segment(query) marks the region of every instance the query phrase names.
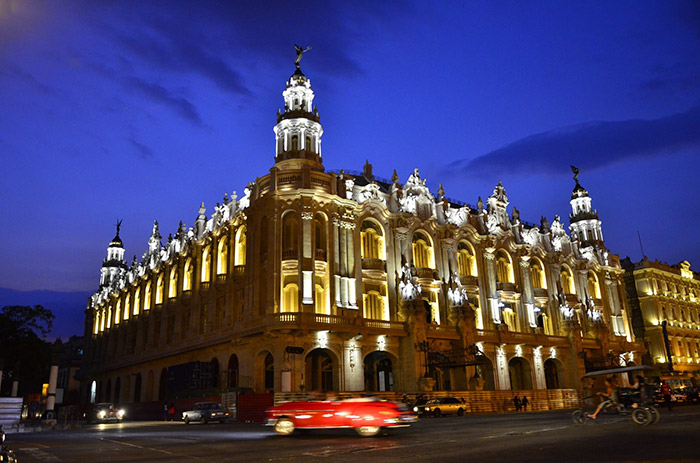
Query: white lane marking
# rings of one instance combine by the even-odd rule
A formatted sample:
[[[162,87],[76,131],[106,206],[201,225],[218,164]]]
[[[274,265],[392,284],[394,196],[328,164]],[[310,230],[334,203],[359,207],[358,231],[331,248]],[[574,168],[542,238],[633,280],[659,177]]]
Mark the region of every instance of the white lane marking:
[[[156,448],[143,446],[138,445],[127,442],[116,440],[101,438],[101,440],[118,444],[135,448],[154,451],[163,453],[169,455],[173,455],[175,454],[166,450]],[[199,460],[204,460],[204,459],[193,455],[189,455],[188,458]]]
[[[25,452],[30,454],[32,458],[35,458],[42,461],[58,462],[62,461],[54,455],[48,453],[38,449],[39,448],[22,448],[20,451]]]

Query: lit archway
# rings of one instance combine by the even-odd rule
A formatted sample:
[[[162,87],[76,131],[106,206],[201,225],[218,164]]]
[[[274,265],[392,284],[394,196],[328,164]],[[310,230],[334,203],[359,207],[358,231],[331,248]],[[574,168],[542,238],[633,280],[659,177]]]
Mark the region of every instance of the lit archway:
[[[239,363],[238,358],[236,354],[232,354],[229,359],[228,363],[227,374],[227,388],[237,388],[239,384]]]
[[[394,390],[394,383],[393,362],[391,357],[385,351],[375,351],[366,356],[364,362],[364,391],[372,391],[385,392]]]
[[[508,367],[511,389],[514,390],[528,390],[532,389],[531,367],[528,361],[521,357],[515,357],[509,361]]]
[[[328,391],[335,390],[334,373],[335,365],[333,352],[327,349],[318,348],[313,350],[306,356],[305,365],[305,384],[307,391]]]

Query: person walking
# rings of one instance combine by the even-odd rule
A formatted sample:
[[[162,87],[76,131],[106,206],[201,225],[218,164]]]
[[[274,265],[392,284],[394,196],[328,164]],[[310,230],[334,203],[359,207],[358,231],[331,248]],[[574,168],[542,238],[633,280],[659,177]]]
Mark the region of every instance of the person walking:
[[[516,413],[520,412],[521,408],[521,402],[518,396],[517,395],[512,398],[514,404]]]
[[[662,379],[660,389],[666,406],[669,411],[672,411],[673,407],[672,400],[672,393],[670,385],[664,380]]]
[[[169,410],[169,415],[170,421],[174,421],[175,413],[175,408],[174,403],[171,402]]]
[[[163,407],[163,413],[164,421],[167,421],[168,419],[169,409],[167,403],[165,403]]]
[[[527,412],[527,408],[529,404],[529,401],[525,394],[521,400],[521,404],[523,411],[523,412]]]

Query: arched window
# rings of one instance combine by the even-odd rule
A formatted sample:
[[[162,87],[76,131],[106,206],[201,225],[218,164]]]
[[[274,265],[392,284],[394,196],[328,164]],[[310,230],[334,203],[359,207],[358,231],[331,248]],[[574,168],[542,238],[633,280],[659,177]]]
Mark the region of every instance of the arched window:
[[[384,239],[382,229],[381,227],[372,221],[367,220],[362,223],[361,232],[361,251],[363,259],[376,259],[385,260]]]
[[[543,267],[539,260],[535,259],[531,263],[530,268],[532,284],[533,288],[543,289],[547,289],[545,275]]]
[[[124,313],[124,320],[128,319],[131,313],[131,298],[130,294],[127,293],[125,298],[124,301],[123,309]]]
[[[209,247],[205,247],[202,252],[201,282],[210,282],[211,253]]]
[[[184,267],[183,278],[183,291],[190,291],[192,288],[193,266],[194,268],[192,258],[188,258],[185,263]]]
[[[141,293],[141,288],[137,288],[135,291],[134,301],[133,310],[133,315],[139,315],[140,311],[140,307],[141,301],[140,297]]]
[[[108,330],[111,326],[112,322],[113,310],[111,306],[108,308],[107,315],[107,328]]]
[[[168,298],[175,298],[177,295],[177,265],[173,265],[173,267],[170,272],[169,280],[168,293]]]
[[[310,136],[306,136],[305,139],[305,150],[308,151],[313,151],[312,140]]]
[[[217,257],[217,275],[222,275],[226,274],[227,270],[228,258],[228,247],[225,236],[220,239],[218,244]]]
[[[502,283],[507,282],[514,283],[514,278],[511,260],[509,254],[501,249],[497,254],[497,275],[498,281]]]
[[[114,324],[117,325],[120,323],[121,311],[121,301],[117,301],[114,314]],[[128,316],[125,316],[125,320],[128,319]]]
[[[561,279],[562,289],[565,294],[575,294],[575,290],[573,278],[570,270],[566,267],[562,267],[561,274]]]
[[[242,265],[246,265],[246,231],[247,231],[245,226],[240,226],[236,232],[235,265],[239,266]],[[260,238],[264,241],[266,237],[264,235]]]
[[[298,312],[298,286],[295,284],[287,284],[284,288],[283,295],[283,299],[282,312]]]
[[[314,238],[316,252],[315,255],[316,260],[325,260],[326,256],[327,242],[327,229],[325,216],[322,214],[316,214],[314,222]]]
[[[421,232],[416,232],[413,237],[413,258],[415,267],[420,268],[434,268],[435,266],[432,244],[428,236]]]
[[[315,284],[315,312],[321,314],[329,314],[328,305],[326,302],[326,296],[324,288],[321,284]]]
[[[473,252],[471,248],[464,242],[460,242],[458,246],[457,256],[459,275],[462,276],[477,276],[476,260]]]
[[[158,304],[162,304],[163,302],[164,284],[164,278],[162,274],[161,273],[158,277],[157,281],[156,294],[156,299],[155,303]]]
[[[388,314],[384,307],[386,307],[384,297],[377,291],[370,291],[363,295],[363,300],[364,318],[380,320],[389,320]]]
[[[598,280],[595,274],[589,271],[587,281],[588,296],[597,299],[601,298],[600,286],[599,285]]]
[[[283,222],[282,251],[283,255],[283,259],[292,259],[297,258],[298,241],[299,233],[299,223],[295,213],[288,213],[284,215]]]
[[[298,135],[293,135],[291,139],[291,151],[298,151],[299,149],[299,139]]]
[[[146,287],[144,295],[144,311],[146,311],[150,310],[151,306],[151,297],[152,299],[151,292],[152,292],[151,287],[151,283],[149,280],[146,285]]]

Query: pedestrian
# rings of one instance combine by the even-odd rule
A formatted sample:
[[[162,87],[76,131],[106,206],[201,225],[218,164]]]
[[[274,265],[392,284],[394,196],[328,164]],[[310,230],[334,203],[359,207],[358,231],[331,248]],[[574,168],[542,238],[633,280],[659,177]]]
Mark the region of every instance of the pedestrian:
[[[175,408],[174,403],[171,402],[169,410],[169,413],[170,421],[174,421],[175,412]]]
[[[673,406],[672,401],[672,393],[671,388],[665,380],[661,381],[660,389],[666,406],[669,411],[672,411]]]
[[[168,419],[168,417],[169,411],[168,406],[166,402],[163,407],[163,413],[164,421],[167,421]]]
[[[521,405],[524,412],[527,412],[527,408],[529,404],[529,401],[525,394],[521,400]]]
[[[517,395],[513,397],[513,401],[515,408],[516,413],[520,412],[521,408],[521,402]]]
[[[592,419],[596,419],[599,413],[605,408],[609,406],[613,406],[617,407],[618,402],[617,395],[617,390],[614,377],[611,377],[604,380],[606,388],[606,392],[597,392],[597,395],[601,396],[602,400],[598,406],[593,414],[588,414],[588,417]]]

